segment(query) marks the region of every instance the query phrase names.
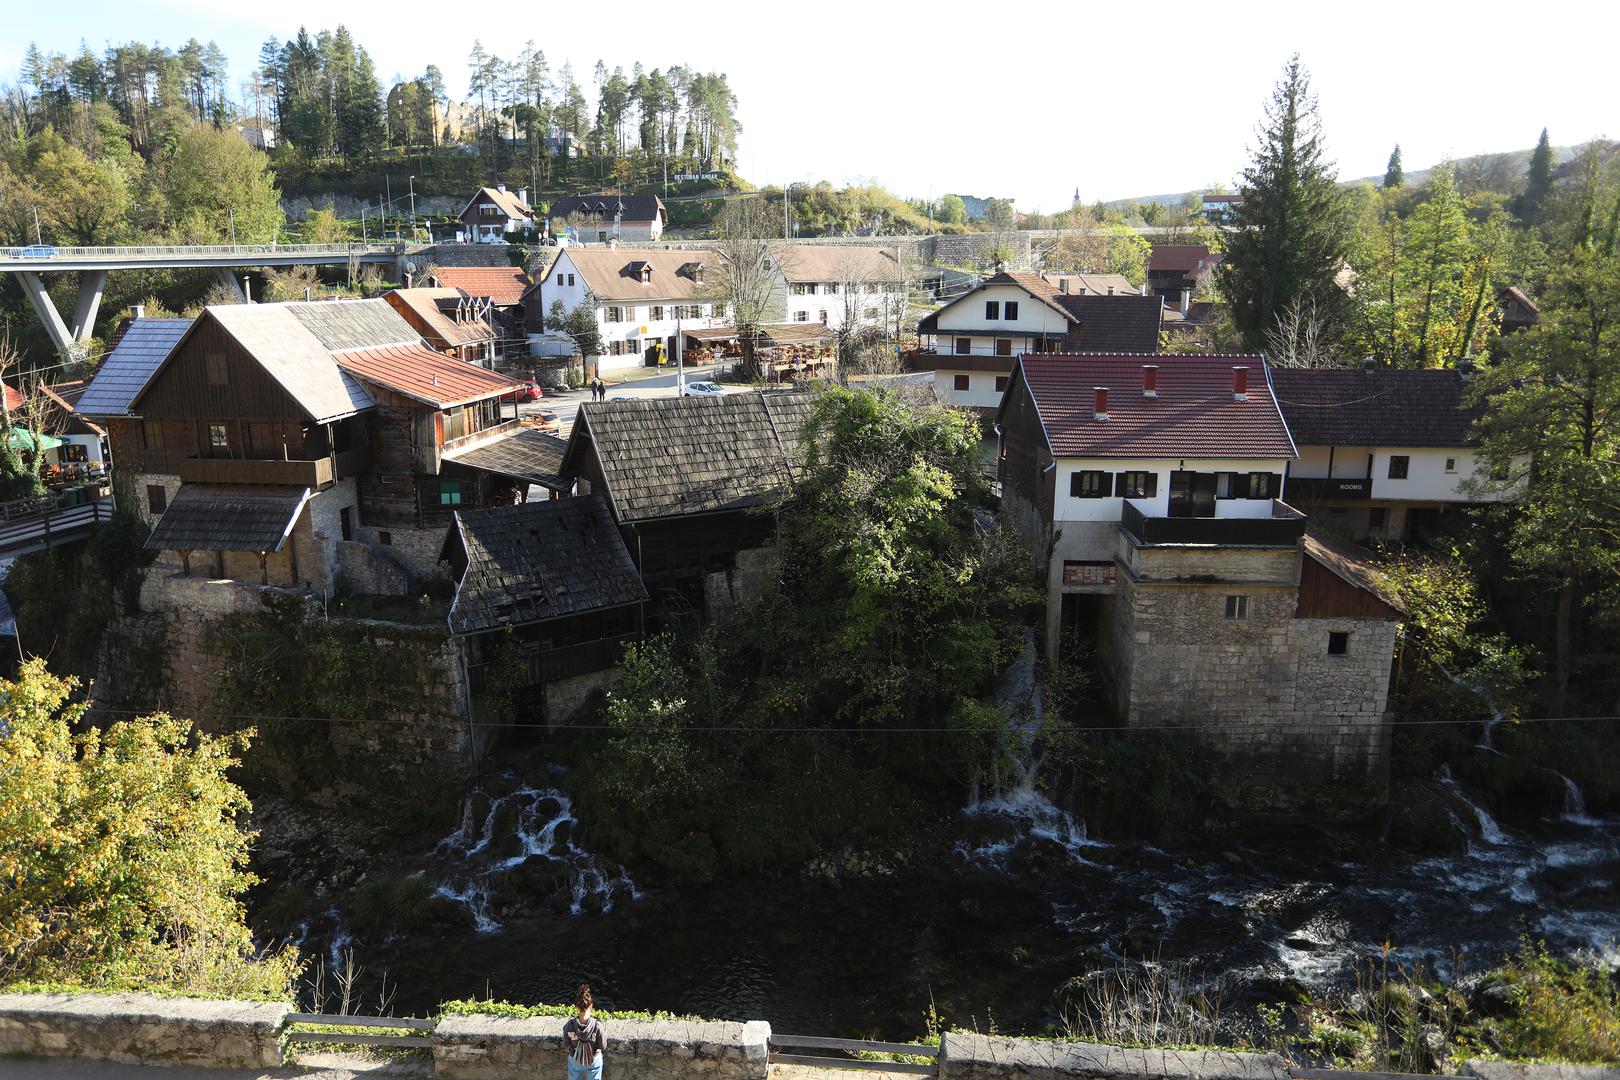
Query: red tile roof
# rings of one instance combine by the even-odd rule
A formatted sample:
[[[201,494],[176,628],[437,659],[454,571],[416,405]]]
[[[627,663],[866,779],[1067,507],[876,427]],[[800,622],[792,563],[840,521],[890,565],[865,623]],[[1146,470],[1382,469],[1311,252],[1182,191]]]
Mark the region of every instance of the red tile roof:
[[[343,369],[359,379],[391,390],[441,409],[485,399],[504,393],[518,385],[510,379],[470,363],[452,358],[421,345],[402,344],[333,353],[333,360]]]
[[[527,275],[515,268],[483,267],[438,267],[433,275],[441,287],[460,289],[475,297],[489,297],[496,306],[521,304],[523,295],[530,285]]]
[[[1172,272],[1191,277],[1214,268],[1223,258],[1221,253],[1212,253],[1207,245],[1152,245],[1147,267],[1150,272]]]
[[[1019,362],[1056,457],[1100,457],[1277,459],[1296,457],[1296,451],[1272,393],[1263,356],[1230,354],[1025,354]],[[1247,401],[1233,401],[1233,370],[1236,365],[1248,367]],[[1094,420],[1094,387],[1109,387],[1108,421]],[[1157,398],[1143,397],[1143,365],[1158,364]]]
[[[14,412],[22,408],[24,401],[23,395],[16,389],[9,384],[4,384],[4,409]]]

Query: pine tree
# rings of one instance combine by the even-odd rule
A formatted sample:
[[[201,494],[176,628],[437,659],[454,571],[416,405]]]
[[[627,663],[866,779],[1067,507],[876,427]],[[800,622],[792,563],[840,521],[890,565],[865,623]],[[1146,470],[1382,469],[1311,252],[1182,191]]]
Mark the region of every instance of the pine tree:
[[[1345,264],[1349,232],[1346,207],[1332,164],[1326,160],[1314,95],[1310,91],[1308,74],[1296,54],[1290,59],[1266,109],[1253,162],[1243,173],[1241,187],[1243,200],[1234,213],[1234,226],[1218,276],[1234,322],[1247,348],[1260,349],[1280,314],[1292,305],[1310,302],[1331,323],[1337,322],[1346,298],[1336,279]]]
[[[1517,212],[1520,219],[1527,223],[1534,223],[1540,220],[1546,199],[1551,189],[1552,156],[1548,132],[1544,127],[1529,162],[1525,190],[1518,201]]]
[[[1389,158],[1382,186],[1386,189],[1398,188],[1404,184],[1404,172],[1400,145],[1396,144]]]

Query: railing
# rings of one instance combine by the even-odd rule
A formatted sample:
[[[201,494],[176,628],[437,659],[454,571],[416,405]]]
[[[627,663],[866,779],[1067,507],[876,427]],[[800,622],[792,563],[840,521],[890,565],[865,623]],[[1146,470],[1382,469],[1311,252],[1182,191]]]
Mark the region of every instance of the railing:
[[[175,461],[175,472],[184,483],[202,483],[299,486],[317,488],[332,483],[335,477],[334,460],[330,457],[308,460],[183,457]]]
[[[332,1027],[366,1028],[424,1033],[417,1035],[383,1034],[293,1030],[286,1033],[287,1043],[328,1044],[359,1046],[384,1046],[404,1048],[430,1048],[434,1045],[431,1036],[437,1025],[437,1020],[424,1019],[362,1016],[356,1015],[291,1013],[284,1018],[287,1024]]]
[[[939,1044],[911,1044],[812,1036],[777,1034],[773,1032],[770,1039],[770,1062],[828,1069],[838,1069],[937,1076],[939,1072]],[[779,1053],[777,1047],[844,1051],[844,1056]],[[853,1056],[862,1053],[928,1058],[924,1062],[910,1061],[876,1060]]]
[[[1286,495],[1312,500],[1340,499],[1345,500],[1365,500],[1371,498],[1373,481],[1369,478],[1318,478],[1289,476],[1286,482]]]
[[[248,254],[285,255],[308,254],[335,255],[382,253],[397,253],[400,245],[357,242],[340,244],[277,244],[151,245],[85,247],[44,244],[0,247],[0,257],[28,261],[46,261],[54,259],[149,257],[168,257],[181,258]]]
[[[1121,513],[1121,526],[1140,544],[1189,544],[1235,546],[1294,546],[1305,532],[1306,516],[1279,500],[1272,500],[1270,516],[1257,518],[1185,517],[1150,516],[1130,500],[1124,500]]]
[[[113,507],[111,499],[101,499],[73,505],[61,505],[48,497],[42,500],[24,500],[3,504],[5,515],[0,521],[0,552],[9,552],[15,549],[37,544],[49,547],[57,542],[74,539],[111,518]],[[37,508],[31,513],[20,512],[22,504],[32,504]]]
[[[514,432],[522,428],[521,419],[508,419],[478,431],[454,438],[446,438],[441,449],[442,454],[471,447],[487,440],[491,440]]]

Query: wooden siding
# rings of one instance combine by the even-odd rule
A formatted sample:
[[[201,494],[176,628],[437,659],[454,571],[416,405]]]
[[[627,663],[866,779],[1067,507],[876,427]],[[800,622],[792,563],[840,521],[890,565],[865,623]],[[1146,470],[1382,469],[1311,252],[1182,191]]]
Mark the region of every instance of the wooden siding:
[[[1053,463],[1039,413],[1020,368],[1009,387],[1000,416],[1002,427],[1002,459],[998,465],[1004,493],[1014,495],[1038,511],[1042,523],[1051,523],[1054,515],[1056,470],[1046,468]]]
[[[1375,595],[1346,581],[1311,557],[1304,556],[1302,562],[1296,617],[1318,619],[1353,619],[1398,620],[1401,614]]]
[[[173,356],[165,364],[131,409],[142,416],[185,419],[208,418],[261,420],[271,418],[308,419],[302,409],[246,351],[210,317],[201,317]],[[206,356],[213,354],[224,356],[227,377],[224,385],[210,385],[207,375]]]
[[[370,415],[370,438],[373,449],[371,468],[357,479],[361,516],[367,525],[375,527],[421,527],[421,513],[417,480],[418,460],[415,445],[418,415],[428,413],[420,404],[378,387],[373,391],[378,403]]]

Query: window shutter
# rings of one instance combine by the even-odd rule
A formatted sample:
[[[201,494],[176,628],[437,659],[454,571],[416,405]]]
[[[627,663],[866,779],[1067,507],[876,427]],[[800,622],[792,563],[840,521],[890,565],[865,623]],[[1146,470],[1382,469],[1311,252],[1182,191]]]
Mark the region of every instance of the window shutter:
[[[1083,473],[1078,471],[1070,474],[1070,497],[1079,497],[1082,493]]]
[[[1270,483],[1269,490],[1271,499],[1280,499],[1282,495],[1282,476],[1273,472],[1270,476]]]
[[[1250,484],[1250,473],[1235,473],[1232,477],[1232,498],[1245,499],[1249,498]]]
[[[1151,498],[1156,496],[1158,475],[1156,472],[1147,472],[1145,482],[1145,496]]]
[[[1126,473],[1121,472],[1115,474],[1114,496],[1118,497],[1123,497],[1126,493]]]

